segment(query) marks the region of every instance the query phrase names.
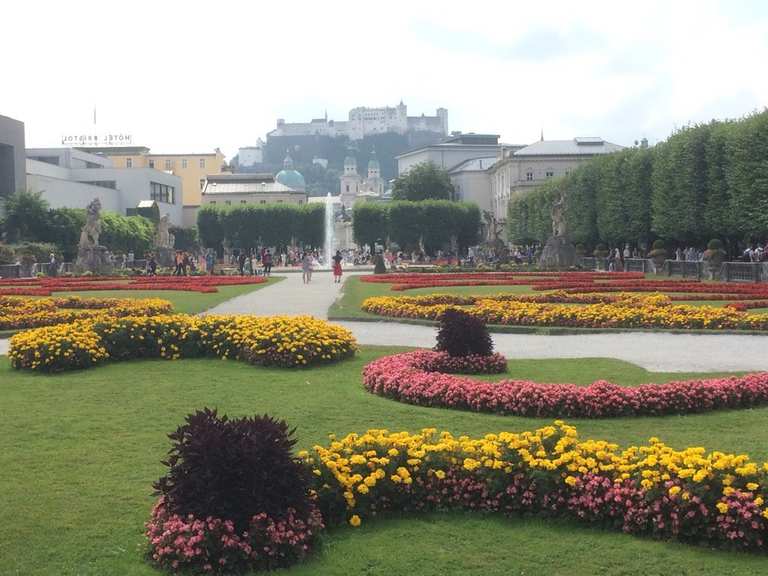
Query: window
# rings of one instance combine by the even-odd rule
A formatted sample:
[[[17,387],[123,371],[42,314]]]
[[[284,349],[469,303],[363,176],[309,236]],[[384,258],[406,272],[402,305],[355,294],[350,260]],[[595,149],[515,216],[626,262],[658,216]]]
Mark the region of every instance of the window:
[[[205,184],[206,180],[204,179],[200,179],[199,183],[200,185],[200,190],[203,190],[205,188]]]
[[[173,166],[173,161],[169,159],[166,159],[165,162],[165,170],[172,170]]]
[[[553,177],[554,176],[554,172],[552,171],[547,171],[546,173],[546,177],[549,178]]]
[[[173,204],[175,203],[175,187],[155,182],[151,182],[150,197],[153,201]]]
[[[533,181],[533,173],[532,171],[528,171],[526,174],[526,180],[529,181]]]
[[[227,205],[231,205],[231,200],[225,200],[225,204]]]
[[[132,158],[127,158],[126,162],[126,166],[127,168],[131,168],[133,167],[133,163]]]
[[[245,200],[240,200],[240,204],[245,204],[248,202]]]
[[[266,200],[262,200],[264,199],[260,200],[260,204],[266,204]]]
[[[155,168],[155,164],[154,160],[150,159],[149,162],[149,168],[153,169]]]
[[[205,160],[204,158],[200,158],[199,161],[199,167],[201,168],[205,168]]]
[[[185,159],[182,159],[182,169],[186,169],[188,166],[188,161],[185,157]]]
[[[216,201],[215,200],[211,200],[210,203],[211,204],[215,205],[216,203]]]
[[[350,188],[349,189],[349,184],[347,184],[346,187],[346,192],[349,192]]]

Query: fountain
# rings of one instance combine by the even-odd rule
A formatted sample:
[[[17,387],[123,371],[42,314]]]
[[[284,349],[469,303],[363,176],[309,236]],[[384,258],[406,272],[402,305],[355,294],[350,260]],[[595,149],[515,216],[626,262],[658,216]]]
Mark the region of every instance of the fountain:
[[[331,269],[331,259],[334,254],[334,230],[335,220],[332,194],[328,192],[325,203],[325,215],[324,238],[324,259],[323,268],[327,269]]]

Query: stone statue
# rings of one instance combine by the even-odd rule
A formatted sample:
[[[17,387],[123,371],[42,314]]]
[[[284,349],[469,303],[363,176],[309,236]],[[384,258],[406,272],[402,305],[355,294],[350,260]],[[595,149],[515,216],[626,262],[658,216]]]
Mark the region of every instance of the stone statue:
[[[99,245],[99,238],[101,230],[101,221],[100,217],[101,205],[99,198],[95,198],[86,208],[86,221],[81,232],[75,269],[77,273],[89,272],[95,274],[111,274],[113,267],[106,247]]]
[[[576,262],[575,248],[567,238],[567,231],[565,215],[565,195],[561,193],[553,202],[551,207],[552,229],[552,235],[547,241],[542,249],[541,255],[539,261],[539,267],[546,269],[567,269],[573,266]]]
[[[161,217],[157,225],[155,237],[155,246],[158,248],[173,248],[173,238],[170,232],[170,220],[167,214]]]
[[[552,229],[553,236],[557,237],[566,236],[566,224],[564,212],[565,208],[565,199],[563,195],[560,195],[553,203],[551,209]]]
[[[96,198],[89,203],[86,209],[86,222],[82,229],[79,244],[79,248],[91,248],[99,246],[99,237],[101,230],[100,212],[101,208],[100,199]]]

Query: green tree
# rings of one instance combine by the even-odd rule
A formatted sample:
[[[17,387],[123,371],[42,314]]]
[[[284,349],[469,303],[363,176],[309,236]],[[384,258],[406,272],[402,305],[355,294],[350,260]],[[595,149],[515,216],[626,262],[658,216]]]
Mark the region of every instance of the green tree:
[[[768,227],[768,110],[761,113],[751,115],[738,123],[738,128],[729,140],[729,163],[727,171],[727,181],[733,201],[733,216],[738,229],[747,240],[765,237]]]
[[[48,222],[48,203],[42,197],[40,192],[20,191],[7,196],[3,204],[3,210],[4,214],[2,222],[6,238],[9,242],[30,241],[39,240],[45,233]]]
[[[198,233],[202,243],[205,247],[220,251],[225,237],[224,228],[222,224],[221,210],[215,206],[209,205],[200,208],[197,217],[197,223]]]
[[[389,211],[387,206],[373,202],[357,202],[353,207],[353,215],[352,219],[354,239],[357,244],[369,246],[373,254],[375,244],[377,240],[382,242],[386,241],[388,229],[388,215]]]
[[[420,248],[420,242],[422,235],[422,227],[423,223],[422,214],[419,206],[420,202],[402,201],[392,201],[389,206],[389,234],[390,240],[394,242],[403,250],[415,250]]]
[[[428,199],[443,200],[452,200],[454,196],[454,189],[447,171],[438,167],[432,161],[415,165],[405,174],[398,177],[395,181],[393,187],[393,200],[402,200],[419,201]]]

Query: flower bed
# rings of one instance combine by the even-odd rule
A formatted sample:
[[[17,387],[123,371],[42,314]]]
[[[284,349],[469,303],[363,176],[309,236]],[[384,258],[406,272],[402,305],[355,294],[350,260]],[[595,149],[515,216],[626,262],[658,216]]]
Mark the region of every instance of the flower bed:
[[[356,350],[355,339],[347,329],[307,316],[288,317],[218,316],[159,315],[87,320],[24,331],[11,337],[9,355],[13,368],[50,372],[90,367],[108,360],[124,360],[136,358],[159,358],[172,359],[211,356],[244,360],[253,364],[285,367],[306,366],[332,362],[352,356]]]
[[[723,454],[695,446],[678,451],[653,438],[648,445],[623,448],[601,440],[580,441],[576,429],[558,420],[552,425],[530,432],[489,434],[481,438],[458,437],[428,428],[416,434],[375,430],[349,435],[326,446],[315,446],[312,453],[298,453],[312,469],[321,512],[327,525],[347,522],[355,527],[385,511],[424,511],[458,509],[567,518],[632,534],[719,547],[765,552],[768,527],[768,510],[765,505],[768,464],[752,463],[746,455]]]
[[[75,291],[131,290],[167,290],[190,291],[204,293],[216,293],[218,286],[247,285],[264,283],[269,280],[262,276],[145,276],[123,277],[49,277],[25,279],[0,279],[0,296],[13,295],[48,296],[54,292]]]
[[[32,299],[16,297],[0,297],[0,330],[14,330],[68,323],[80,320],[112,318],[127,316],[152,316],[169,313],[172,309],[170,302],[159,299],[132,299],[92,298],[84,299],[77,297]]]
[[[592,418],[696,413],[720,409],[748,408],[768,403],[768,372],[736,377],[671,382],[664,384],[647,384],[631,387],[623,387],[604,381],[598,381],[588,386],[579,386],[572,384],[541,384],[529,381],[503,380],[495,384],[433,370],[440,364],[433,351],[423,350],[383,357],[368,364],[363,371],[363,386],[372,393],[411,404],[533,417],[567,417]]]
[[[408,297],[381,296],[367,298],[362,305],[363,310],[370,313],[397,318],[437,319],[445,310],[459,306],[489,324],[524,326],[550,326],[592,328],[627,328],[768,330],[768,314],[749,314],[735,307],[719,307],[684,305],[672,305],[670,297],[660,294],[638,295],[622,293],[615,296],[592,294],[567,294],[555,292],[551,294],[535,295],[463,296],[439,295]],[[571,303],[588,303],[581,306],[567,305]]]

